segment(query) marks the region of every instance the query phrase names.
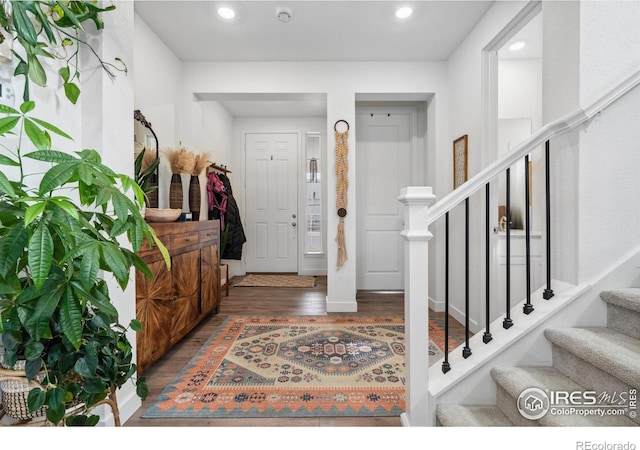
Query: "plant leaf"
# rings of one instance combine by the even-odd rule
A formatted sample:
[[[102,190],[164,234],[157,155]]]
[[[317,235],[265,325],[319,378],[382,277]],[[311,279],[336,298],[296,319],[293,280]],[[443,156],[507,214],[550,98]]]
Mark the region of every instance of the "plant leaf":
[[[68,286],[61,300],[60,309],[60,325],[64,333],[76,350],[79,349],[82,338],[82,310],[80,304],[73,294],[72,289]]]
[[[20,105],[20,109],[23,114],[26,114],[31,111],[35,108],[35,102],[33,101],[25,101]]]
[[[100,256],[98,248],[94,245],[85,252],[80,264],[80,270],[81,282],[85,288],[85,289],[90,290],[96,280],[98,272],[100,268]]]
[[[40,61],[36,55],[32,53],[30,53],[30,49],[27,48],[28,57],[29,79],[39,86],[44,87],[46,86],[47,78],[46,73]]]
[[[32,120],[44,128],[58,135],[66,138],[73,141],[73,138],[69,135],[52,124],[43,120],[31,117],[31,121]]]
[[[55,424],[59,423],[63,419],[65,412],[64,399],[66,394],[66,390],[60,387],[56,387],[52,389],[49,389],[46,393],[46,416],[48,420]]]
[[[77,161],[72,161],[74,162],[62,163],[54,166],[45,173],[39,187],[39,191],[40,195],[44,195],[63,185],[65,183],[73,176],[75,169],[77,165]]]
[[[33,46],[37,46],[37,33],[33,25],[26,12],[26,2],[12,1],[13,13],[13,19],[17,34],[23,38],[27,43]]]
[[[70,73],[70,71],[69,66],[65,66],[61,68],[58,70],[59,74],[65,83],[69,81]],[[64,42],[63,40],[63,44],[64,46]]]
[[[15,116],[9,116],[7,117],[3,117],[0,121],[0,135],[1,135],[5,134],[11,130],[16,126],[20,119],[19,117]]]
[[[51,337],[50,322],[53,315],[60,301],[60,293],[56,288],[42,295],[38,300],[36,306],[32,314],[27,320],[25,325],[34,339],[38,340]]]
[[[2,104],[0,104],[0,113],[7,114],[20,114],[19,111],[6,105]]]
[[[75,371],[81,376],[87,378],[94,378],[98,365],[98,358],[90,356],[85,356],[77,360],[74,366]],[[87,386],[85,384],[85,390],[87,390]],[[101,390],[97,392],[102,392]]]
[[[25,118],[24,125],[24,129],[26,134],[30,140],[36,147],[39,150],[51,150],[51,141],[48,135],[34,123],[34,122],[27,118]]]
[[[28,233],[24,226],[24,222],[20,221],[12,226],[9,232],[4,236],[0,242],[0,275],[5,278],[12,272],[16,271],[16,264],[21,255],[22,255],[28,239]]]
[[[25,216],[24,220],[25,226],[27,226],[43,213],[45,209],[46,205],[46,201],[42,201],[29,206],[25,212]]]
[[[45,392],[41,388],[37,387],[29,391],[27,399],[28,409],[31,413],[39,409],[44,405],[45,401]]]
[[[69,82],[65,82],[63,85],[66,97],[72,102],[70,103],[76,104],[78,99],[81,92],[79,87],[74,83]]]
[[[143,378],[139,378],[136,383],[136,394],[144,401],[147,397],[149,393],[149,389],[148,386]]]
[[[4,165],[18,167],[20,164],[16,161],[12,159],[5,155],[0,154],[0,165]]]
[[[77,158],[70,154],[63,152],[55,150],[41,150],[29,153],[23,156],[40,161],[55,163],[68,162],[73,161],[77,161]]]
[[[125,259],[118,246],[111,243],[104,243],[101,247],[103,257],[105,262],[122,288],[125,289],[129,278],[129,270]]]
[[[28,261],[30,268],[30,273],[33,278],[36,289],[40,289],[46,280],[51,268],[53,255],[53,241],[48,228],[45,223],[40,223],[29,240],[28,249]]]
[[[130,325],[131,329],[137,332],[142,331],[142,324],[139,320],[133,319],[132,319],[130,323]]]
[[[22,254],[27,243],[28,237],[27,231],[24,227],[24,223],[21,221],[12,226],[11,230],[7,234],[0,242],[0,275],[5,278],[12,272],[16,271],[16,263]]]
[[[12,197],[15,197],[15,192],[11,183],[7,177],[4,173],[0,171],[0,192],[5,192],[3,193],[7,194]]]

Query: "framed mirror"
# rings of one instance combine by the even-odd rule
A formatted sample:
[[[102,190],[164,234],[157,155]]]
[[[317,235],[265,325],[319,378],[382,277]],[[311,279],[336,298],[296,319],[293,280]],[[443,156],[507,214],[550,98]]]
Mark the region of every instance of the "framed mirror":
[[[146,157],[143,161],[143,171],[145,166],[145,162],[152,161],[154,155],[156,161],[159,157],[159,145],[157,136],[152,127],[152,125],[139,110],[134,110],[134,157],[135,159],[144,148]],[[156,208],[158,207],[159,168],[157,168],[149,180],[149,186],[151,190],[148,194],[149,207]],[[139,174],[134,174],[136,178]]]

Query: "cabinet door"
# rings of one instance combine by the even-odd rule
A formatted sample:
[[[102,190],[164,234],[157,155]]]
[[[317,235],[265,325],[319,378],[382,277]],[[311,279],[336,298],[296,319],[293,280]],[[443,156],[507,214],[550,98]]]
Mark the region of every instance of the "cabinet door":
[[[219,279],[218,248],[217,243],[201,249],[201,314],[205,315],[218,312],[220,283]]]
[[[172,257],[172,262],[173,284],[175,295],[170,314],[172,318],[172,328],[171,341],[175,342],[185,335],[197,322],[199,317],[200,265],[200,250],[195,250]]]
[[[142,324],[142,330],[136,334],[137,359],[138,373],[142,373],[150,364],[156,360],[169,348],[172,310],[171,303],[171,298],[173,294],[173,286],[171,274],[167,269],[163,260],[148,265],[155,277],[151,280],[136,270],[136,317]]]

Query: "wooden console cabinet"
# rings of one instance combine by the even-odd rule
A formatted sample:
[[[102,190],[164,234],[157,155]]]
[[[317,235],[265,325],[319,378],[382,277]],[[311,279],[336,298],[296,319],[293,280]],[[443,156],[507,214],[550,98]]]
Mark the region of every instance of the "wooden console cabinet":
[[[154,274],[154,279],[150,279],[136,270],[136,318],[142,322],[143,328],[136,336],[138,373],[139,375],[181,339],[209,314],[218,312],[220,297],[219,268],[219,220],[206,221],[159,223],[151,224],[157,235],[167,248],[171,258],[171,267],[169,271],[160,252],[155,248],[145,247],[139,254]]]

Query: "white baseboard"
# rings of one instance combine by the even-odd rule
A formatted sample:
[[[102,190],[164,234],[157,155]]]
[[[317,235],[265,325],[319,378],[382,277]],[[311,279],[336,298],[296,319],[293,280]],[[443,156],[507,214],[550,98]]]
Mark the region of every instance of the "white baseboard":
[[[327,296],[326,298],[326,307],[328,313],[333,312],[357,312],[357,302],[354,300],[350,300],[338,301],[332,300],[330,303]]]
[[[429,297],[428,300],[430,309],[435,312],[443,312],[445,309],[445,303],[442,301],[437,301],[431,297]]]

